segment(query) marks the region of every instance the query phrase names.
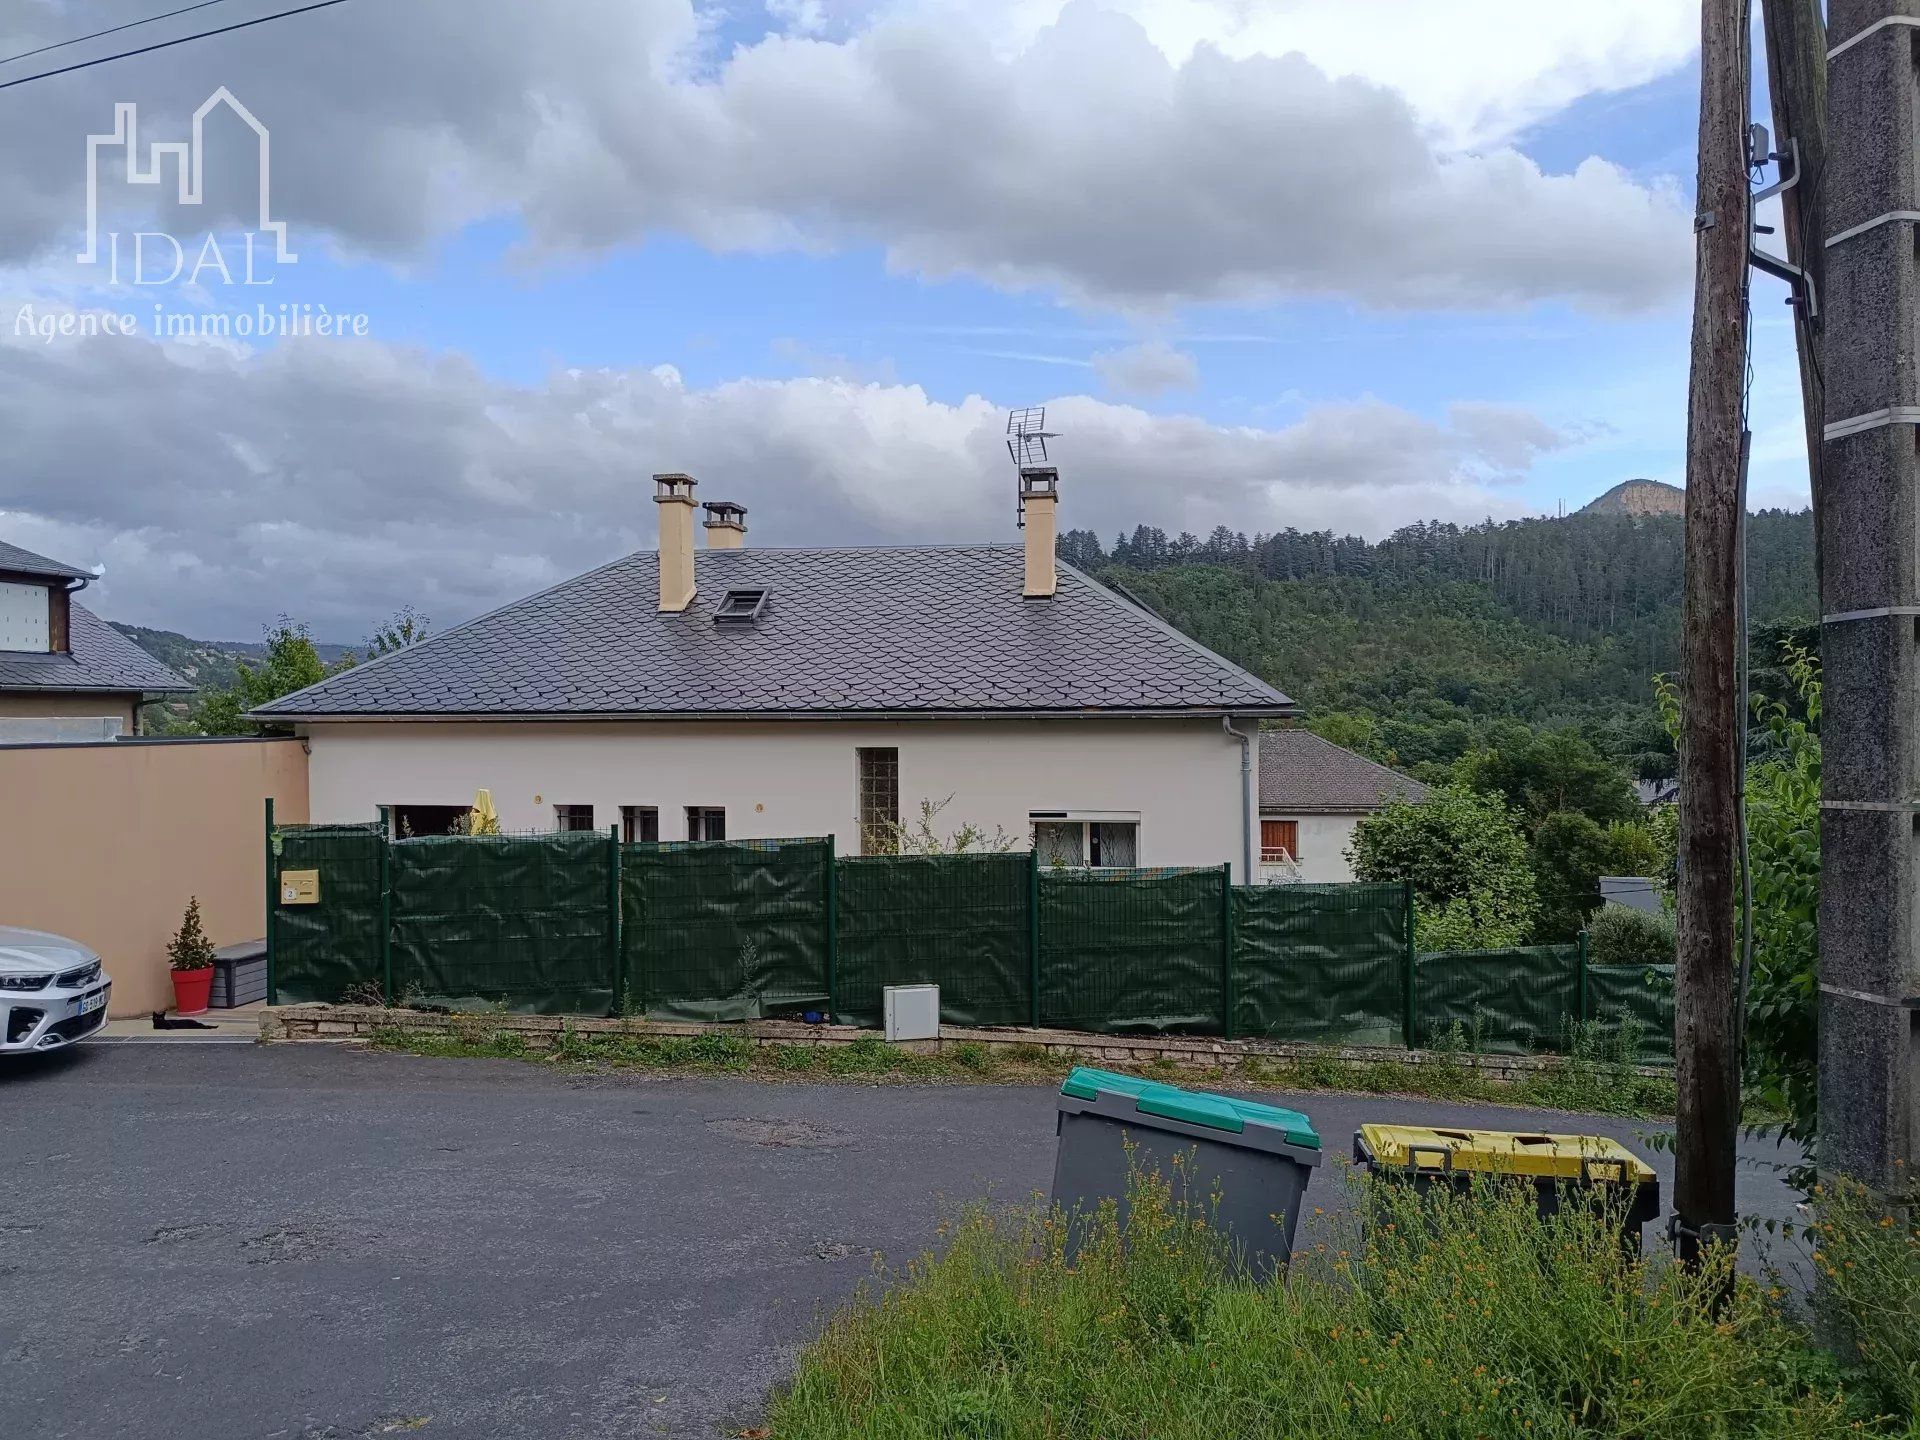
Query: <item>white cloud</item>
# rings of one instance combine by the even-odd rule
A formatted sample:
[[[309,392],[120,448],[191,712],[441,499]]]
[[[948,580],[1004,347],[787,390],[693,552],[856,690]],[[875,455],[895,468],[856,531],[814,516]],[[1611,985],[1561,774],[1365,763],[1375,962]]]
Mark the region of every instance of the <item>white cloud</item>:
[[[936,401],[917,386],[827,379],[747,380],[691,389],[675,369],[557,370],[538,386],[501,383],[461,358],[366,342],[286,341],[265,352],[116,338],[43,344],[0,334],[0,432],[8,435],[8,461],[0,480],[0,537],[107,572],[93,596],[109,616],[243,639],[281,609],[310,621],[321,636],[354,641],[379,617],[408,602],[446,624],[653,541],[649,473],[684,468],[751,509],[752,543],[1010,540],[1013,478],[1003,447],[1005,412],[999,400]],[[1371,399],[1315,407],[1283,428],[1230,427],[1069,395],[1047,402],[1063,477],[1062,524],[1110,534],[1140,522],[1202,533],[1220,523],[1247,530],[1335,528],[1378,535],[1417,518],[1471,520],[1523,510],[1500,486],[1565,439],[1525,410],[1461,405],[1441,424]]]
[[[1200,376],[1197,361],[1190,353],[1177,350],[1162,339],[1154,339],[1124,348],[1098,352],[1093,357],[1093,366],[1104,386],[1114,394],[1130,397],[1152,398],[1171,390],[1193,390],[1199,387]]]
[[[1463,153],[1441,131],[1499,132],[1514,120],[1460,119],[1453,101],[1411,103],[1358,61],[1368,29],[1324,0],[1286,6],[1275,30],[1262,7],[1233,0],[1146,8],[1136,0],[1075,0],[1009,46],[991,8],[902,4],[840,34],[829,8],[792,8],[796,28],[720,55],[691,0],[580,0],[549,7],[504,0],[418,0],[405,6],[353,5],[144,60],[84,72],[0,94],[10,144],[0,156],[0,260],[62,254],[80,220],[83,138],[109,121],[113,100],[138,99],[149,136],[175,132],[213,87],[227,83],[274,131],[274,200],[298,231],[330,233],[346,248],[412,261],[467,221],[500,214],[524,224],[531,256],[612,248],[671,231],[723,252],[882,246],[893,267],[1141,310],[1178,302],[1338,295],[1382,307],[1511,307],[1556,298],[1604,311],[1652,307],[1679,293],[1691,265],[1684,208],[1671,188],[1648,188],[1599,158],[1557,175],[1498,143]],[[1482,102],[1523,73],[1526,114],[1661,63],[1666,26],[1629,25],[1646,0],[1597,9],[1626,19],[1572,22],[1529,0],[1484,0],[1474,13],[1500,34],[1453,83]],[[1402,3],[1397,26],[1370,0],[1379,40],[1410,56],[1437,22],[1407,18],[1437,8]],[[252,204],[240,151],[216,155],[211,185],[235,220]],[[70,27],[52,11],[0,21],[0,43],[19,49]],[[1179,14],[1224,15],[1193,30],[1227,46],[1149,38]],[[1280,53],[1298,26],[1309,54]]]
[[[1548,0],[1188,0],[1103,0],[1136,20],[1168,58],[1183,62],[1204,44],[1235,58],[1300,54],[1331,76],[1357,78],[1391,88],[1409,102],[1425,127],[1450,149],[1499,144],[1585,95],[1623,90],[1655,79],[1685,64],[1698,47],[1698,7],[1675,0],[1611,0],[1598,4],[1556,3]],[[970,11],[997,15],[1004,46],[1020,46],[1058,17],[1069,0],[964,0]]]

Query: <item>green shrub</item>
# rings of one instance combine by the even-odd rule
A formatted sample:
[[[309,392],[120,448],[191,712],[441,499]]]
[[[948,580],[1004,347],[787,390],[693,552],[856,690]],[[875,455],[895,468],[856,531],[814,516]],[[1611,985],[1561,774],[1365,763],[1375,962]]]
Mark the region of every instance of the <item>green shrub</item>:
[[[1609,1214],[1572,1207],[1543,1224],[1528,1187],[1490,1184],[1468,1196],[1418,1198],[1409,1188],[1385,1183],[1366,1198],[1366,1247],[1338,1232],[1302,1251],[1285,1286],[1234,1277],[1220,1244],[1173,1180],[1137,1177],[1124,1231],[1108,1203],[1075,1259],[1068,1259],[1060,1216],[978,1207],[964,1214],[939,1258],[925,1258],[830,1321],[770,1405],[770,1431],[784,1440],[931,1437],[1170,1440],[1352,1440],[1632,1436],[1639,1440],[1835,1440],[1844,1435],[1903,1433],[1848,1406],[1837,1373],[1752,1282],[1732,1275],[1730,1257],[1693,1276],[1668,1263],[1625,1258]]]
[[[1664,916],[1654,916],[1616,904],[1607,904],[1597,910],[1588,922],[1590,963],[1601,965],[1671,965],[1675,963],[1675,926],[1672,920]]]

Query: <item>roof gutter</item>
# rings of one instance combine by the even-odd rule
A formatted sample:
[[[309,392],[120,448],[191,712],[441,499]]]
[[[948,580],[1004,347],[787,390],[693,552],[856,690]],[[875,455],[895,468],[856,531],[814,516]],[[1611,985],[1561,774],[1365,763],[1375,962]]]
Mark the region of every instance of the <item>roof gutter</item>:
[[[1242,836],[1242,883],[1252,884],[1256,875],[1254,849],[1254,819],[1258,804],[1254,783],[1253,746],[1257,731],[1249,732],[1236,729],[1231,715],[1223,715],[1220,721],[1226,735],[1238,740],[1241,748]]]

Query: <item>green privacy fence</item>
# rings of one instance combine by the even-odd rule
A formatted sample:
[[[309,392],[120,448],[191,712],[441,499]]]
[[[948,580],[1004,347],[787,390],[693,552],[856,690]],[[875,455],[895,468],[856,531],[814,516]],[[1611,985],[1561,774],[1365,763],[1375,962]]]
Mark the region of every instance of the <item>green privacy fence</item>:
[[[1639,1020],[1649,1059],[1671,1054],[1671,990],[1654,968],[1589,966],[1582,945],[1414,954],[1411,892],[1396,884],[1233,886],[1227,869],[1043,869],[1030,853],[837,858],[831,839],[629,844],[602,833],[388,839],[378,826],[272,826],[269,816],[269,988],[276,1002],[383,996],[410,1003],[555,1014],[639,1014],[700,1021],[825,1014],[855,1024],[878,1024],[886,985],[938,982],[946,1023],[1047,1026],[1106,1033],[1184,1031],[1276,1040],[1374,1046],[1415,1045],[1458,1024],[1489,1050],[1523,1052],[1556,1047],[1568,1019]]]
[[[847,858],[836,864],[836,953],[834,1010],[839,1018],[862,1026],[880,1024],[883,987],[938,978],[943,1018],[957,1024],[1001,1026],[1033,1023],[1037,873],[1028,853]]]
[[[384,841],[376,825],[272,826],[269,800],[268,877],[268,934],[272,987],[282,1002],[336,1001],[353,986],[380,982]],[[322,879],[315,904],[281,905],[278,880],[284,872],[318,871]]]
[[[1235,1033],[1285,1041],[1381,1046],[1402,1043],[1406,1035],[1406,971],[1409,900],[1405,887],[1397,884],[1305,884],[1234,888],[1233,897]]]
[[[523,837],[437,837],[395,840],[388,845],[390,979],[383,992],[462,1009],[491,1004],[529,1013],[606,1013],[613,1002],[613,940],[609,925],[609,897],[612,892],[611,846],[598,834],[556,833]]]
[[[829,1009],[829,923],[834,865],[830,840],[626,844],[614,847],[619,863],[620,989],[627,1010],[686,1020],[741,1020]]]
[[[1673,965],[1588,965],[1586,971],[1587,991],[1583,1013],[1586,1017],[1607,1024],[1617,1024],[1624,1018],[1631,1018],[1639,1023],[1641,1059],[1650,1062],[1672,1062],[1674,1032]]]
[[[1230,1004],[1230,881],[1226,868],[1206,869],[1049,871],[1040,876],[1038,899],[1039,959],[1039,1024],[1061,1028],[1109,1032],[1194,1030],[1221,1032]]]

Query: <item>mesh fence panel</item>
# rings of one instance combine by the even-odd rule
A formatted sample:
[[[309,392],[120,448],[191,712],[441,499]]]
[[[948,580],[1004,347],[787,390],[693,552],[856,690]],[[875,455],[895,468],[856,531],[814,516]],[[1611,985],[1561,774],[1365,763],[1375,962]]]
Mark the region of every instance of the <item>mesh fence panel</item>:
[[[1639,1044],[1640,1058],[1647,1063],[1671,1062],[1673,1055],[1674,1028],[1673,965],[1588,965],[1588,1017],[1605,1025],[1617,1025],[1625,1016],[1637,1020],[1642,1028]]]
[[[383,841],[377,825],[275,826],[272,841],[275,858],[274,896],[280,895],[279,876],[284,871],[318,870],[320,899],[313,905],[274,905],[272,963],[275,994],[279,1003],[339,1002],[349,988],[382,982],[380,858]]]
[[[1218,1031],[1222,1029],[1226,874],[1221,869],[1043,871],[1039,880],[1041,956],[1041,1018],[1044,1025],[1092,1031]]]
[[[1579,1015],[1579,963],[1577,945],[1562,944],[1497,950],[1426,952],[1417,957],[1415,1043],[1428,1044],[1435,1035],[1446,1036],[1456,1024],[1486,1052],[1530,1053],[1559,1047],[1567,1022]]]
[[[939,983],[943,1022],[972,1025],[1023,1025],[1031,1020],[1030,856],[1009,854],[848,858],[837,862],[837,957],[835,1006],[842,1021],[875,1026],[882,1020],[882,988],[890,984]]]
[[[598,833],[560,833],[526,836],[425,837],[390,842],[389,877],[394,985],[398,996],[464,1009],[494,1006],[521,1013],[607,1014],[612,1002],[611,841]]]
[[[1234,888],[1234,957],[1235,1035],[1294,1041],[1382,1046],[1402,1044],[1405,995],[1405,890],[1398,884],[1293,884]]]
[[[826,961],[828,947],[826,895],[830,847],[825,840],[639,843],[622,847],[622,944],[629,1004],[652,1015],[691,1020],[740,1020],[827,1008]]]

